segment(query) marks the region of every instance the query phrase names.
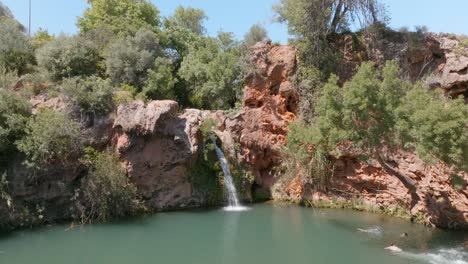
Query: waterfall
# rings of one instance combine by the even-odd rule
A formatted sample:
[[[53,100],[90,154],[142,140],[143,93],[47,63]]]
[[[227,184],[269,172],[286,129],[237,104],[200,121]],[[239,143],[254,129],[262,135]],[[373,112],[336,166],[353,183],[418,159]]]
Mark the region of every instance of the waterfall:
[[[228,203],[228,207],[225,208],[225,210],[232,211],[236,211],[245,210],[246,208],[240,205],[238,197],[237,192],[229,166],[228,162],[223,152],[220,147],[216,144],[216,140],[212,139],[213,145],[214,143],[216,153],[220,162],[224,175],[224,190],[227,195]]]

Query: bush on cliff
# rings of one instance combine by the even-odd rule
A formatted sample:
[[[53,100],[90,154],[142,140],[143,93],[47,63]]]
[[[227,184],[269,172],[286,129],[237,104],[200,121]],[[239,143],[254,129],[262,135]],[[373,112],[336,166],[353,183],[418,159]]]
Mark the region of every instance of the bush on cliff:
[[[115,155],[107,151],[100,153],[96,152],[91,148],[87,148],[85,152],[84,161],[89,166],[89,173],[81,181],[80,187],[77,190],[74,198],[75,202],[75,219],[83,223],[89,223],[95,221],[103,222],[114,218],[136,214],[144,209],[136,188],[129,180],[124,169]]]
[[[14,158],[16,153],[18,152],[16,147],[15,142],[24,136],[28,121],[31,114],[31,107],[29,102],[12,91],[0,88],[0,175],[5,171],[7,166]]]
[[[105,115],[112,111],[114,106],[113,95],[115,88],[111,85],[110,81],[94,76],[84,78],[80,78],[78,77],[65,80],[63,86],[64,93],[70,97],[70,99],[78,105],[83,113],[88,114],[101,115]]]
[[[46,108],[41,110],[38,114],[29,120],[25,129],[25,136],[16,142],[18,149],[27,156],[26,165],[39,169],[45,168],[47,164],[58,162],[66,162],[74,154],[78,153],[81,148],[79,124],[68,117],[65,113],[58,112]]]
[[[372,63],[364,63],[359,69],[355,76],[341,88],[337,84],[337,78],[332,76],[321,92],[316,108],[316,116],[311,125],[293,123],[288,138],[288,148],[294,153],[306,152],[312,150],[337,158],[342,155],[343,147],[350,146],[351,141],[354,150],[368,157],[375,158],[389,174],[396,176],[410,190],[415,190],[413,181],[406,176],[399,173],[388,164],[384,159],[381,152],[384,146],[389,147],[401,147],[416,151],[426,162],[441,160],[451,165],[455,165],[460,170],[466,170],[468,145],[466,120],[468,120],[468,107],[461,98],[453,100],[444,97],[441,93],[431,90],[419,83],[413,84],[399,78],[399,67],[393,62],[388,62],[382,72],[377,71]],[[310,155],[309,160],[316,156]]]

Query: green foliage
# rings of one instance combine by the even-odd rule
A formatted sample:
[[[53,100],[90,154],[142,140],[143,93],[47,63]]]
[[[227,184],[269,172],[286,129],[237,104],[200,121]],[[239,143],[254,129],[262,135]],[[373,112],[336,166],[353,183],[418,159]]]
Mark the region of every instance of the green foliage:
[[[17,74],[14,72],[8,71],[6,67],[2,64],[0,62],[0,89],[7,89],[5,90],[12,88],[15,84],[18,78]]]
[[[322,81],[322,73],[315,67],[309,67],[299,62],[298,68],[295,74],[291,79],[295,87],[299,93],[301,99],[299,103],[298,115],[300,119],[307,123],[311,122],[315,115],[315,107],[319,93],[323,86]]]
[[[119,84],[123,83],[132,85],[138,87],[142,87],[146,81],[148,70],[152,69],[157,56],[162,55],[162,51],[157,38],[156,34],[148,30],[143,29],[137,32],[134,36],[130,36],[113,44],[110,49],[106,57],[107,73],[113,82]]]
[[[235,106],[242,83],[239,79],[241,71],[239,60],[239,49],[230,47],[233,41],[227,41],[221,42],[219,39],[205,38],[202,45],[193,47],[182,62],[179,72],[179,77],[186,82],[187,87],[190,87],[190,99],[192,106],[205,109],[227,109]]]
[[[71,155],[77,153],[81,149],[79,124],[68,118],[66,114],[54,111],[46,108],[41,110],[37,115],[30,119],[25,128],[26,135],[16,142],[18,149],[27,156],[26,166],[41,168],[45,165],[54,162],[66,162]]]
[[[16,141],[20,139],[25,135],[25,131],[30,114],[31,107],[28,101],[11,91],[0,88],[0,173],[5,171],[7,166],[14,158],[17,151],[15,144]]]
[[[357,0],[333,0],[329,1],[315,0],[281,0],[279,4],[273,7],[277,14],[276,20],[279,22],[287,22],[289,33],[295,37],[295,43],[298,48],[300,58],[305,65],[309,66],[313,66],[321,70],[327,76],[335,70],[338,53],[330,46],[330,41],[336,33],[349,31],[349,26],[354,22],[360,22],[362,27],[379,22],[385,22],[386,18],[384,9],[378,0],[365,1]]]
[[[101,59],[98,51],[94,44],[84,38],[77,36],[74,37],[60,36],[55,39],[47,43],[41,48],[37,50],[37,58],[39,66],[47,70],[51,75],[54,80],[59,80],[76,76],[87,76],[95,74],[99,71],[98,66]]]
[[[31,38],[31,42],[34,48],[39,48],[43,46],[49,42],[53,40],[54,40],[54,36],[50,35],[47,30],[41,29],[39,29],[34,35],[32,39]]]
[[[95,76],[84,78],[77,77],[65,80],[63,84],[64,93],[71,98],[72,101],[79,105],[82,112],[84,113],[98,115],[104,115],[112,111],[114,106],[113,93],[115,89],[111,84],[109,80],[105,80]]]
[[[342,101],[343,101],[341,89],[337,84],[338,79],[336,75],[332,75],[322,91],[318,100],[315,111],[317,115],[314,121],[314,133],[312,142],[318,148],[328,152],[332,152],[335,150],[337,142],[344,141],[347,137],[348,131],[344,130],[343,115],[342,116],[343,109]]]
[[[117,157],[113,154],[109,152],[98,153],[91,148],[87,148],[84,157],[84,162],[88,164],[89,170],[88,175],[83,178],[74,198],[76,209],[75,219],[83,223],[89,223],[95,221],[103,222],[115,218],[129,215],[133,215],[142,211],[144,207],[141,202],[136,188],[129,180]]]
[[[210,139],[211,136],[213,136],[213,130],[218,126],[217,121],[211,118],[206,118],[208,119],[204,119],[202,125],[201,123],[200,130],[201,132],[203,137],[207,139]]]
[[[244,44],[248,46],[252,46],[259,42],[267,39],[268,38],[268,34],[267,30],[263,26],[259,24],[254,24],[250,29],[244,36]]]
[[[315,187],[322,190],[326,190],[332,177],[332,163],[328,160],[327,153],[313,145],[315,138],[314,130],[309,126],[300,121],[297,121],[290,124],[287,140],[287,146],[281,150],[283,159],[282,166],[282,170],[283,174],[282,181],[289,181],[298,175],[304,181],[311,180]]]
[[[468,105],[464,103],[463,98],[452,99],[446,98],[441,94],[441,91],[431,91],[418,82],[403,98],[403,102],[397,109],[398,114],[397,129],[406,147],[415,150],[425,160],[429,162],[439,159],[449,164],[457,165],[459,169],[468,171],[468,132],[467,124],[468,116]]]
[[[28,74],[22,76],[22,81],[24,86],[21,92],[27,97],[28,97],[40,94],[43,91],[51,92],[50,88],[55,87],[50,74],[47,70],[40,68],[35,71]]]
[[[206,199],[207,204],[217,205],[223,200],[222,177],[222,173],[220,168],[216,161],[217,159],[212,143],[206,142],[202,151],[196,162],[190,167],[189,176],[190,181],[196,193],[200,195]]]
[[[177,82],[177,79],[174,75],[175,70],[175,66],[172,60],[168,58],[159,57],[154,60],[154,67],[148,71],[148,77],[144,86],[143,91],[144,95],[149,98],[154,100],[171,99],[173,100],[176,99],[174,88]]]
[[[166,27],[173,28],[180,28],[188,30],[193,33],[197,35],[203,35],[206,30],[203,24],[207,17],[203,10],[189,7],[185,8],[181,6],[176,8],[173,16],[170,17],[165,21]]]
[[[159,26],[159,11],[150,1],[144,0],[88,0],[89,6],[85,11],[82,17],[78,18],[77,24],[83,34],[84,33],[104,26],[109,28],[116,34],[120,36],[125,36],[133,34],[143,28],[154,30]]]
[[[372,63],[363,63],[354,77],[341,88],[337,85],[338,78],[332,75],[320,94],[315,110],[316,115],[310,125],[300,122],[290,124],[286,148],[283,152],[283,162],[285,177],[298,175],[305,176],[311,175],[323,180],[314,180],[318,186],[324,186],[331,174],[332,160],[328,155],[338,158],[342,155],[341,150],[352,143],[352,148],[365,156],[375,156],[384,145],[388,147],[403,146],[410,150],[415,150],[421,158],[427,162],[441,160],[462,170],[467,170],[468,144],[467,133],[468,108],[462,98],[454,99],[446,98],[439,92],[429,90],[420,83],[413,85],[399,77],[399,69],[395,62],[388,62],[381,72],[377,71]],[[401,181],[405,180],[404,176],[396,175]]]
[[[34,54],[33,49],[29,43],[26,35],[22,31],[21,26],[15,21],[11,19],[4,18],[0,18],[0,64],[4,65],[8,71],[15,71],[21,74],[25,73],[32,64],[34,64]]]
[[[399,69],[394,62],[388,62],[380,75],[369,62],[363,64],[351,81],[345,83],[343,89],[331,85],[337,80],[333,77],[324,89],[317,105],[317,117],[314,123],[316,134],[313,141],[314,145],[330,153],[334,153],[334,146],[351,140],[355,146],[365,153],[371,155],[384,144],[390,146],[397,144],[416,151],[426,162],[440,160],[450,164],[457,165],[459,169],[466,170],[467,158],[467,129],[466,122],[468,115],[468,109],[461,98],[453,100],[444,97],[439,92],[431,91],[419,83],[412,86],[406,81],[400,79],[398,73]]]

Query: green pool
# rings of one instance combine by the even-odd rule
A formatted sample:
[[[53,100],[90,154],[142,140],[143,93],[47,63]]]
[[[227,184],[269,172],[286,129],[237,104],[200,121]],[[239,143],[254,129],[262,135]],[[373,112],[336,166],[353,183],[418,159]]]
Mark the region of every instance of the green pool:
[[[64,225],[46,227],[30,231],[20,231],[0,236],[0,264],[105,264],[182,263],[197,264],[244,263],[293,264],[297,263],[350,264],[417,264],[421,263],[440,264],[468,264],[468,252],[461,248],[461,243],[468,238],[468,233],[459,231],[449,232],[427,228],[401,220],[378,215],[342,210],[314,209],[270,204],[252,205],[249,210],[237,212],[229,212],[219,209],[182,212],[159,213],[152,216],[107,224],[91,225],[70,229]],[[383,248],[394,242],[403,252],[391,252]],[[406,232],[409,236],[405,238],[399,236]]]

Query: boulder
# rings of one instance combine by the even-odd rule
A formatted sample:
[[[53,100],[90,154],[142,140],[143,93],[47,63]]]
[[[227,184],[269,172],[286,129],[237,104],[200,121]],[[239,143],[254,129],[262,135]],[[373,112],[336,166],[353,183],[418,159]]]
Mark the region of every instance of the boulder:
[[[201,200],[197,198],[191,184],[189,176],[190,166],[196,162],[201,141],[199,129],[203,119],[202,110],[189,109],[177,116],[178,104],[173,101],[153,101],[145,105],[142,101],[138,101],[127,105],[120,106],[114,124],[115,134],[113,144],[132,181],[137,187],[150,207],[157,210],[200,206]]]

